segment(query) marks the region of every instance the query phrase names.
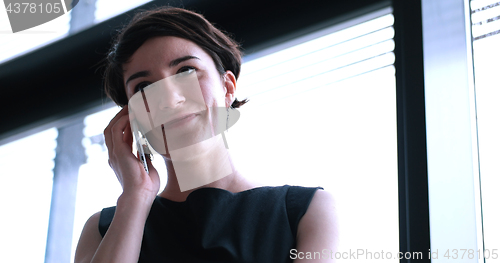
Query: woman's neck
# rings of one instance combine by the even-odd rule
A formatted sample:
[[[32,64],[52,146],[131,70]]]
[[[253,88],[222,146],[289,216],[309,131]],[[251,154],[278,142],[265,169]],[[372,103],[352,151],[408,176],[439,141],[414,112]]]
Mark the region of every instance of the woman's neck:
[[[210,151],[207,151],[202,154],[198,154],[190,158],[185,158],[181,160],[175,158],[176,153],[171,153],[172,158],[165,158],[168,175],[167,184],[165,188],[159,195],[160,196],[173,201],[184,201],[190,193],[196,189],[203,187],[211,187],[223,189],[233,192],[237,192],[249,189],[254,187],[258,184],[251,183],[247,180],[237,171],[229,154],[223,143],[214,143],[215,147],[210,148]],[[185,156],[188,149],[186,147],[180,155]]]

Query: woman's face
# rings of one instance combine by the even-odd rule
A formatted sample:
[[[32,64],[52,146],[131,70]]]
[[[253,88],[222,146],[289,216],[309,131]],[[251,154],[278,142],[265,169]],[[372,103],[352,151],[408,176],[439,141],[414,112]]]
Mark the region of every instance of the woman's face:
[[[176,37],[168,36],[148,39],[132,56],[128,63],[123,65],[125,90],[129,100],[137,92],[149,85],[155,83],[155,85],[149,87],[149,91],[154,89],[156,93],[146,96],[151,116],[161,122],[155,122],[155,128],[145,135],[157,152],[164,153],[169,158],[169,151],[175,150],[195,144],[215,136],[217,130],[218,116],[222,116],[221,110],[230,105],[234,98],[236,80],[233,74],[229,71],[221,78],[213,60],[203,49],[191,41]],[[182,79],[198,80],[196,84],[185,88],[180,85],[172,85],[168,83],[174,83],[178,76],[189,76]],[[167,148],[165,152],[160,150]]]

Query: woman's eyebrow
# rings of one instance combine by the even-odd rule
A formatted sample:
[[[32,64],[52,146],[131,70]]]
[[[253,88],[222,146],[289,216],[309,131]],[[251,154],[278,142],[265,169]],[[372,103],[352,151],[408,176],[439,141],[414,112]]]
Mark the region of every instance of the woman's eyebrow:
[[[146,77],[150,75],[150,71],[142,71],[135,73],[128,78],[125,84],[126,86],[131,80],[141,77]]]
[[[170,62],[169,67],[174,67],[183,62],[190,59],[196,59],[200,60],[199,58],[195,56],[187,55],[173,60]],[[150,72],[148,71],[142,71],[135,73],[128,78],[125,84],[126,85],[131,81],[137,78],[142,77],[146,77],[150,75]]]
[[[191,59],[196,59],[200,60],[199,58],[195,56],[188,55],[186,56],[185,56],[175,59],[170,62],[169,67],[174,67],[181,63],[181,62]]]

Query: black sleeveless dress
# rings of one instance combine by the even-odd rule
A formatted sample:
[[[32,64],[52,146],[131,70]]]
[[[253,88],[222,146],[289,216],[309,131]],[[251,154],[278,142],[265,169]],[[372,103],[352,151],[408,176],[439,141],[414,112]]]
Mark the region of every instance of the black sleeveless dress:
[[[316,190],[322,187],[311,188],[285,185],[278,187],[259,187],[236,193],[232,193],[226,190],[215,188],[200,188],[190,193],[184,202],[176,202],[157,196],[153,204],[146,222],[140,255],[139,262],[186,262],[190,263],[207,262],[270,262],[274,263],[291,262],[290,250],[296,247],[296,238],[299,221],[305,213]],[[99,224],[99,232],[104,236],[113,218],[116,207],[102,209]]]

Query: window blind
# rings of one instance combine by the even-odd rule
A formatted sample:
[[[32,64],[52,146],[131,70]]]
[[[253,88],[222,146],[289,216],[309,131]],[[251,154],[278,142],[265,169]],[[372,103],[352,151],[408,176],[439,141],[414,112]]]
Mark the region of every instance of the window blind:
[[[500,33],[500,1],[496,0],[474,0],[470,2],[471,13],[472,31],[473,39],[474,41],[496,35]]]
[[[332,33],[257,59],[244,63],[242,67],[242,75],[239,81],[238,97],[251,99],[253,105],[260,105],[286,97],[291,96],[316,88],[331,84],[386,67],[392,67],[394,60],[394,30],[393,25],[394,19],[392,14],[387,14],[360,24]]]

